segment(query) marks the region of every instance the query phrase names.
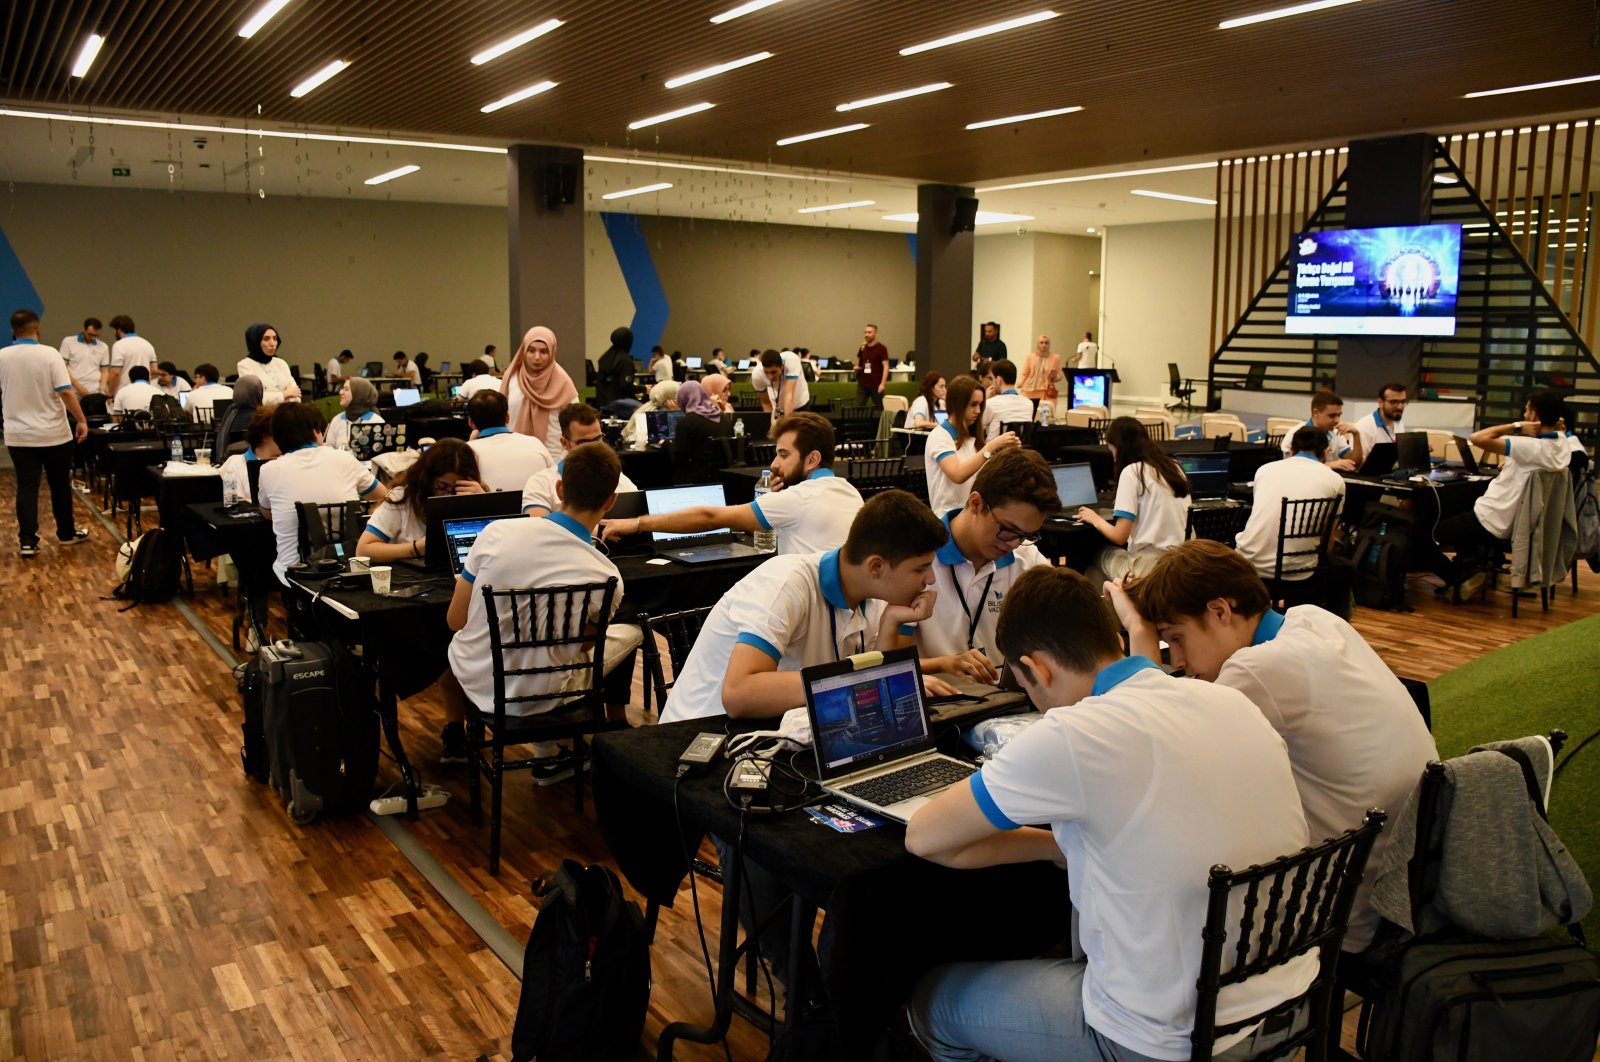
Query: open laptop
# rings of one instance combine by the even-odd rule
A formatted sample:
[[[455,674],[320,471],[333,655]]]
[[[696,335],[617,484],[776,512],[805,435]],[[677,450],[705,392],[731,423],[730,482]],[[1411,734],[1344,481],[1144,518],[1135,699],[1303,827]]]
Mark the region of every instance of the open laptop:
[[[1061,507],[1060,511],[1047,518],[1047,522],[1061,526],[1076,527],[1081,525],[1075,514],[1079,507],[1099,508],[1099,495],[1090,462],[1051,466]],[[1109,509],[1101,515],[1109,516]]]
[[[831,366],[833,358],[818,358],[817,362],[819,369],[829,369]]]
[[[494,515],[444,520],[441,524],[446,545],[446,558],[452,576],[458,576],[462,573],[465,560],[479,535],[487,526],[499,520],[525,517],[524,513],[505,513]]]
[[[718,530],[710,532],[677,533],[657,531],[651,533],[656,554],[690,565],[764,554],[765,551],[735,540],[731,532]],[[699,506],[721,507],[726,505],[724,489],[721,483],[648,490],[644,492],[647,512],[652,515],[659,515]]]
[[[1426,431],[1400,433],[1396,438],[1396,469],[1409,474],[1424,473],[1430,470],[1432,464],[1430,438]]]
[[[1193,500],[1210,500],[1226,498],[1229,486],[1230,456],[1227,452],[1212,453],[1181,453],[1173,456],[1188,479]]]
[[[397,387],[392,391],[396,407],[405,407],[418,404],[421,400],[420,389],[409,387]]]
[[[750,369],[751,364],[751,359],[745,358],[738,361],[738,370],[742,371]]]
[[[697,370],[703,368],[703,358],[696,356],[691,356],[686,358],[686,365],[688,369]]]
[[[406,449],[406,425],[385,423],[355,423],[350,426],[349,445],[350,451],[358,460],[369,461],[379,454]]]
[[[442,361],[438,370],[439,373],[444,374],[450,373],[452,364],[450,361]]]
[[[903,822],[946,788],[965,781],[977,767],[934,750],[916,647],[908,647],[883,653],[867,653],[801,670],[820,786],[826,791],[872,812]]]
[[[425,500],[425,538],[426,544],[423,568],[432,571],[444,571],[449,565],[445,523],[521,514],[521,495],[519,491],[495,491],[474,494],[438,495]],[[397,563],[408,564],[403,560]]]
[[[1397,457],[1397,445],[1393,442],[1384,441],[1376,443],[1369,449],[1359,470],[1359,474],[1364,477],[1379,477],[1387,474],[1394,469]]]
[[[1478,462],[1472,452],[1471,445],[1467,438],[1455,434],[1454,440],[1459,458],[1459,470],[1466,475],[1475,475],[1479,474]],[[1446,461],[1445,465],[1449,468],[1457,468],[1457,462]]]
[[[673,440],[677,426],[684,416],[683,411],[668,411],[659,410],[645,413],[649,442],[654,443]]]

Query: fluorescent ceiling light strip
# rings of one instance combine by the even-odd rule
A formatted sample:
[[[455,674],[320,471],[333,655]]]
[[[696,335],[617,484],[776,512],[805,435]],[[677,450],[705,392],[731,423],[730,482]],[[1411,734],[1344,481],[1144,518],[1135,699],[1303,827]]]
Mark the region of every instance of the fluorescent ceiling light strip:
[[[546,34],[563,25],[562,20],[551,18],[523,32],[505,40],[473,56],[470,61],[472,65],[482,65],[537,38]]]
[[[673,184],[669,182],[662,182],[601,195],[602,200],[614,200],[647,193],[657,192],[672,188]]]
[[[1208,198],[1141,189],[1133,189],[1130,194],[1145,197],[1204,205],[1216,205],[1217,200]]]
[[[80,50],[69,75],[74,78],[81,78],[85,76],[96,58],[104,42],[104,38],[97,34],[91,34],[85,41]]]
[[[238,31],[238,36],[247,39],[253,37],[263,26],[280,12],[291,0],[267,0],[256,12]]]
[[[1360,0],[1313,0],[1309,2],[1226,20],[1220,23],[1218,28],[1225,30],[1346,5],[1358,2]]]
[[[406,165],[365,180],[364,184],[371,186],[379,185],[403,176],[419,171],[420,165]]]
[[[855,123],[849,125],[841,126],[815,132],[783,138],[776,141],[776,146],[786,146],[803,142],[842,134],[869,128],[869,123]]]
[[[635,130],[644,128],[711,109],[715,105],[706,101],[634,122],[628,124],[628,130]]]
[[[1574,85],[1600,81],[1600,74],[1489,90],[1474,91],[1464,94],[1463,98],[1471,99]]]
[[[1072,106],[971,123],[964,126],[968,130],[975,130],[999,126],[1005,126],[1023,122],[1079,112],[1083,110],[1083,106]]]
[[[1218,164],[1214,162],[1204,162],[1163,167],[1158,167],[1029,181],[978,189],[975,194],[982,194],[1003,191],[1139,176],[1162,173],[1187,171],[1213,168]]]
[[[844,112],[943,90],[954,86],[951,82],[939,82],[911,89],[890,93],[838,105],[835,110]]]
[[[331,62],[303,81],[292,90],[290,95],[295,98],[302,98],[348,67],[350,63],[342,59]]]
[[[710,18],[709,21],[714,24],[721,24],[774,5],[782,0],[747,0],[749,1]]]
[[[772,57],[774,53],[763,51],[742,58],[710,67],[671,79],[664,83],[664,88],[673,89],[763,61]]]
[[[799,214],[813,214],[817,213],[851,209],[875,205],[875,201],[869,200],[858,201],[809,207],[797,210]]]
[[[557,86],[556,82],[546,80],[518,91],[480,108],[481,113],[491,113],[513,104],[550,90]]]
[[[1032,215],[1004,213],[979,210],[976,214],[974,224],[979,225],[1009,223],[1034,220]],[[916,223],[919,219],[919,215],[916,211],[907,213],[889,214],[882,215],[882,219],[887,221]]]
[[[901,56],[908,56],[1006,31],[1039,23],[1058,17],[1058,12],[1046,10],[958,33],[946,37],[898,50]]]
[[[741,175],[783,179],[812,181],[826,183],[847,183],[854,178],[833,177],[802,173],[789,173],[748,169],[736,167],[665,161],[647,157],[631,158],[595,155],[584,155],[584,161],[646,166],[662,169],[675,169],[693,171],[727,173]]]

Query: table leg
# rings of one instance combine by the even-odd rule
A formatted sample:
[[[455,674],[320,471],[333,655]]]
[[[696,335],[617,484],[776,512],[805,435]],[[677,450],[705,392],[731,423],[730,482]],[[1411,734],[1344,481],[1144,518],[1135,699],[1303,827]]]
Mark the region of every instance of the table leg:
[[[740,894],[742,874],[724,873],[722,914],[719,940],[716,994],[713,1018],[710,1026],[697,1026],[684,1022],[673,1022],[664,1028],[658,1040],[657,1062],[671,1062],[674,1041],[681,1039],[696,1043],[709,1044],[719,1042],[725,1038],[733,1013],[733,988],[739,955],[738,944]],[[734,845],[734,867],[742,860],[742,837]]]

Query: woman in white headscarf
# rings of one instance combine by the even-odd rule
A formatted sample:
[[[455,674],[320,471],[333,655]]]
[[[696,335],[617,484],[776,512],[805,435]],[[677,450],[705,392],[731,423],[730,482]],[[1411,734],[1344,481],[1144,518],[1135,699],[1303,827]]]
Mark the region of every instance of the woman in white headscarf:
[[[623,436],[625,444],[633,449],[640,450],[645,449],[649,441],[646,413],[678,409],[677,398],[680,385],[675,381],[667,380],[656,383],[649,391],[649,400],[636,411],[625,430]]]

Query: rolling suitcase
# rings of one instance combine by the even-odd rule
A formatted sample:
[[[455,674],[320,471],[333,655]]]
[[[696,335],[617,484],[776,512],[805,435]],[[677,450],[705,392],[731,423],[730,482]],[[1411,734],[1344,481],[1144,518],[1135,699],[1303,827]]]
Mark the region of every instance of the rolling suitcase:
[[[301,825],[319,816],[360,808],[370,799],[377,763],[378,725],[370,694],[352,672],[360,670],[342,665],[338,649],[325,642],[293,642],[282,640],[262,646],[256,662],[261,686],[262,727],[270,766],[270,783],[285,800],[291,820]]]

